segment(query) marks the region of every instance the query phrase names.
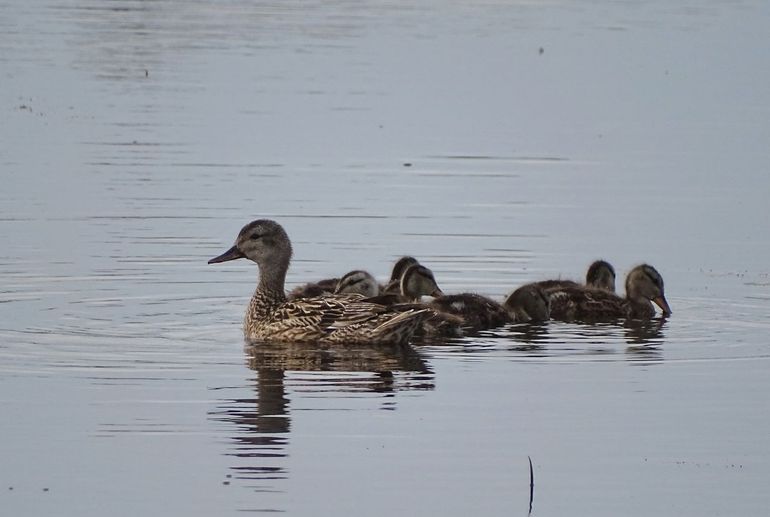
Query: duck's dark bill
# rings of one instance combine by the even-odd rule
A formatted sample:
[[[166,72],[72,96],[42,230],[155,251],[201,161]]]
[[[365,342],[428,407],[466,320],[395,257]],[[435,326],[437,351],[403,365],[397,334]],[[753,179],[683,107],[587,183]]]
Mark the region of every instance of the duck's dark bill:
[[[653,301],[660,307],[663,312],[664,317],[665,316],[669,316],[673,313],[672,312],[666,300],[663,296],[654,299]]]
[[[208,264],[218,263],[228,261],[244,258],[244,255],[235,245],[228,250],[222,254],[216,257],[209,260]]]

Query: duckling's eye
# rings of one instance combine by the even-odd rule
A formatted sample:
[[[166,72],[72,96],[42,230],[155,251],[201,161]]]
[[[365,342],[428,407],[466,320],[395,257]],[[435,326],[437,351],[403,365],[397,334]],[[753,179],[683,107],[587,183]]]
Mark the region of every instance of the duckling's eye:
[[[257,240],[263,236],[257,233],[253,233],[249,238],[252,240]]]

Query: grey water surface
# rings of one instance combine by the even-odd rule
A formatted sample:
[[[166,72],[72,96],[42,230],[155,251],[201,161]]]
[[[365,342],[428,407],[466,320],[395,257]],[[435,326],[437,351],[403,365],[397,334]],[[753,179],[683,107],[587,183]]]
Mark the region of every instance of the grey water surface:
[[[229,515],[278,512],[293,516],[388,515],[528,515],[531,456],[534,476],[533,516],[766,515],[770,506],[770,209],[770,37],[770,3],[758,1],[360,1],[0,0],[0,514],[5,515]],[[662,272],[673,315],[642,326],[569,324],[513,325],[449,343],[407,349],[244,346],[240,320],[256,281],[256,267],[244,261],[207,266],[206,260],[229,248],[242,224],[261,216],[276,219],[289,231],[295,252],[287,287],[364,267],[383,280],[397,257],[411,253],[433,269],[444,292],[475,291],[500,300],[524,282],[555,277],[580,279],[592,259],[609,259],[622,275],[645,260]]]

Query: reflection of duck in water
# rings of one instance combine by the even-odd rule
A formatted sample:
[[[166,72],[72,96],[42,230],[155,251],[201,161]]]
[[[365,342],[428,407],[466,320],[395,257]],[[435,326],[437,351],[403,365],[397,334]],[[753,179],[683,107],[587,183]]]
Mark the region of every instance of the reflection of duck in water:
[[[664,338],[663,328],[664,328],[666,321],[665,317],[660,319],[643,319],[627,320],[623,323],[625,338],[628,344],[633,346],[640,345],[657,345],[662,343]]]
[[[254,221],[243,227],[238,236],[235,244],[226,252],[208,261],[213,264],[247,257],[258,264],[260,275],[259,284],[250,302],[244,321],[244,333],[248,339],[287,342],[300,342],[326,344],[359,343],[364,344],[406,344],[429,311],[411,309],[399,311],[387,306],[366,301],[362,295],[355,294],[299,299],[287,302],[284,290],[284,284],[292,253],[291,243],[284,229],[275,221],[262,219]]]
[[[671,310],[665,298],[663,280],[660,274],[651,266],[644,264],[631,269],[626,278],[626,297],[622,298],[605,290],[587,287],[560,286],[546,289],[551,301],[551,317],[560,320],[584,320],[595,321],[625,318],[634,319],[648,319],[654,317],[655,311],[651,301],[660,307],[664,316],[670,316]]]
[[[510,333],[506,335],[522,344],[512,347],[513,350],[531,352],[537,352],[543,349],[550,339],[548,323],[542,321],[534,321],[512,325],[507,329]]]
[[[291,397],[287,392],[287,380],[292,378],[291,372],[305,371],[346,372],[342,375],[328,374],[308,377],[302,391],[311,392],[313,397],[331,393],[360,392],[383,393],[378,399],[381,409],[393,409],[396,404],[395,393],[403,391],[422,391],[434,389],[433,373],[418,352],[408,345],[399,347],[366,345],[338,346],[322,348],[305,344],[267,343],[246,346],[248,366],[256,372],[253,394],[243,395],[240,388],[236,396],[219,400],[218,409],[209,414],[212,420],[227,423],[232,429],[231,443],[227,455],[234,458],[231,467],[237,479],[259,480],[268,483],[288,477],[286,458],[292,424],[290,400],[297,397],[296,391]],[[351,376],[351,371],[370,375]]]
[[[423,373],[429,372],[429,368],[419,353],[409,346],[400,347],[368,345],[348,345],[340,347],[315,347],[307,344],[281,343],[261,343],[247,346],[249,368],[256,370],[268,369],[272,370],[374,372],[394,371],[417,372]]]

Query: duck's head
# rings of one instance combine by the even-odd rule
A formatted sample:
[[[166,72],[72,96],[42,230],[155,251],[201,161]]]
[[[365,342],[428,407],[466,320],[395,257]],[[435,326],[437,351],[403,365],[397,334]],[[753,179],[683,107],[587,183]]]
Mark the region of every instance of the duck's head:
[[[518,288],[506,299],[504,306],[514,318],[516,320],[521,322],[528,321],[547,321],[550,317],[550,299],[543,289],[536,285],[529,284]]]
[[[611,292],[615,292],[615,285],[616,275],[613,266],[609,263],[603,260],[597,260],[590,265],[586,274],[586,285],[597,288],[606,290]]]
[[[419,264],[413,264],[406,268],[401,276],[400,285],[401,294],[412,299],[418,300],[425,295],[434,297],[443,296],[443,293],[437,284],[433,274],[430,269]]]
[[[660,307],[664,316],[669,316],[672,312],[665,297],[663,279],[656,269],[647,264],[642,264],[632,269],[628,274],[626,278],[626,293],[628,298],[634,300],[643,299],[650,300]]]
[[[224,262],[242,258],[246,258],[255,262],[262,268],[271,265],[283,265],[287,267],[292,254],[292,247],[288,236],[282,226],[274,221],[266,219],[259,219],[251,222],[242,228],[233,246],[222,254],[209,260],[209,264]]]
[[[356,293],[361,294],[367,297],[379,296],[379,286],[375,278],[368,272],[360,270],[355,270],[346,274],[339,280],[335,289],[335,294],[349,294]]]
[[[402,257],[395,263],[391,274],[390,281],[398,281],[402,276],[405,270],[411,265],[418,264],[418,260],[413,257],[409,256]]]

